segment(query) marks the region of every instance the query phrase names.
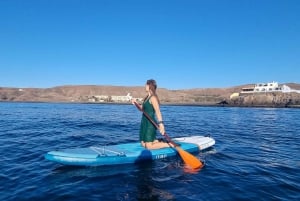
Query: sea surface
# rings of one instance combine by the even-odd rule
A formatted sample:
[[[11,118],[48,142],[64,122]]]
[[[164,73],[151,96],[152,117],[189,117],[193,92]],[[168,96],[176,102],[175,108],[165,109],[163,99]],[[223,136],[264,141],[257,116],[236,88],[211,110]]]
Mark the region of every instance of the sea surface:
[[[103,167],[67,167],[45,160],[44,156],[48,151],[66,148],[86,147],[96,145],[107,145],[137,141],[141,114],[133,105],[95,104],[28,103],[0,103],[0,200],[10,201],[37,200],[47,201],[52,200],[82,200],[86,201],[93,200],[175,200],[179,201],[220,200],[300,200],[300,110],[284,108],[247,108],[180,106],[160,106],[164,117],[166,130],[170,137],[177,137],[195,135],[211,135],[216,141],[215,146],[194,155],[205,162],[205,166],[199,171],[195,172],[187,172],[180,157],[176,157],[140,164]]]

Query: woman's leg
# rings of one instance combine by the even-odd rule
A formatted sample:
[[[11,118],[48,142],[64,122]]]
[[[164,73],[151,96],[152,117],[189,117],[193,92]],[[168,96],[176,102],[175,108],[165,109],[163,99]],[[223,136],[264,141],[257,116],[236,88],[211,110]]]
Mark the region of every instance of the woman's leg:
[[[144,145],[142,144],[145,148],[150,149],[159,149],[168,147],[172,147],[172,145],[165,142],[153,141],[155,142],[144,142]]]

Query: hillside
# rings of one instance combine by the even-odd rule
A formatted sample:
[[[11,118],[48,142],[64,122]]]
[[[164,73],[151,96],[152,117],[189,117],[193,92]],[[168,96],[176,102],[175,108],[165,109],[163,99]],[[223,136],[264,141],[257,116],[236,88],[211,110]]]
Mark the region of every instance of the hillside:
[[[0,101],[32,102],[76,102],[80,103],[91,102],[97,102],[96,96],[126,96],[127,93],[131,93],[132,97],[140,98],[145,96],[145,91],[144,86],[139,87],[113,86],[81,85],[70,85],[68,86],[59,86],[51,88],[16,88],[0,87]],[[162,104],[187,104],[210,105],[215,105],[221,102],[223,104],[235,106],[254,106],[258,105],[277,106],[282,106],[288,103],[294,105],[300,105],[300,94],[294,93],[288,93],[284,94],[272,93],[256,95],[245,95],[236,100],[230,100],[230,95],[235,92],[240,92],[243,87],[253,86],[248,84],[244,85],[226,88],[203,88],[180,90],[170,90],[163,88],[159,88],[157,92],[158,93]],[[294,89],[300,90],[300,84],[292,83],[288,83],[287,85]]]

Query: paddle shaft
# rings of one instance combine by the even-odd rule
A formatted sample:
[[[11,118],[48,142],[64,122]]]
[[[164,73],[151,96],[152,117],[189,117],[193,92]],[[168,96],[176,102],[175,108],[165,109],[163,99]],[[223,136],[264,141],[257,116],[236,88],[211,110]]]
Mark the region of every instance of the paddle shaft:
[[[159,129],[159,125],[150,117],[148,113],[146,113],[143,109],[138,103],[134,102],[135,106],[142,112],[143,112],[143,116],[144,114],[146,118],[158,129]],[[164,133],[163,136],[167,139],[168,143],[169,143],[176,147],[179,145],[177,144],[171,140],[171,138],[166,134],[168,133]]]

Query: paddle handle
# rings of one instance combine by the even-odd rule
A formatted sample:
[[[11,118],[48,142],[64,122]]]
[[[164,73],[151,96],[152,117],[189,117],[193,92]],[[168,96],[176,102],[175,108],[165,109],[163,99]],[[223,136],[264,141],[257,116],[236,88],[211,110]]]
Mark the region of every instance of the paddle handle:
[[[148,113],[146,113],[143,109],[138,103],[134,101],[134,105],[142,112],[143,112],[143,116],[144,114],[146,118],[158,129],[159,129],[159,125],[150,117]],[[168,136],[166,132],[163,135],[166,139],[168,142],[169,143],[173,145],[175,147],[179,146],[179,145],[172,141],[170,137]]]

